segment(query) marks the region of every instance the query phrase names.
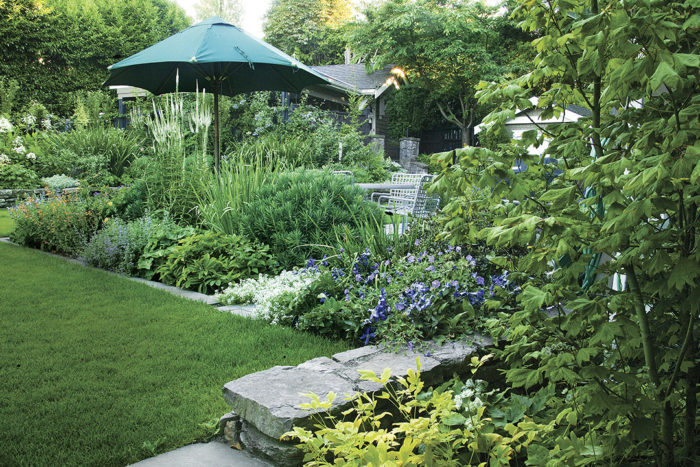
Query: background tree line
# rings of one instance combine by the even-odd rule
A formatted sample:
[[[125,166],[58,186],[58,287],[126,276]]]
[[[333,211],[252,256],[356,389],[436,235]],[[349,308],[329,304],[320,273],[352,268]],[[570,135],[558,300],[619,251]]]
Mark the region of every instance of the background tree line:
[[[0,77],[17,81],[19,88],[14,98],[14,111],[24,107],[32,101],[41,102],[52,112],[62,115],[71,114],[75,102],[71,92],[82,90],[99,90],[107,74],[108,66],[189,26],[189,20],[182,9],[167,0],[7,0],[0,3],[0,36],[2,40],[2,59],[0,63]]]

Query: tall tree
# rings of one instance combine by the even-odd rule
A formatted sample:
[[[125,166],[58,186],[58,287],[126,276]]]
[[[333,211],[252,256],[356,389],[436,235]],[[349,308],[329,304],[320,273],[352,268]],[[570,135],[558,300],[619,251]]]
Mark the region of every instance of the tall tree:
[[[538,50],[531,73],[500,84],[484,84],[478,97],[497,109],[484,120],[495,128],[524,108],[541,114],[542,118],[559,117],[569,104],[590,109],[591,117],[525,132],[517,148],[505,145],[494,151],[472,147],[438,156],[444,170],[436,184],[450,201],[443,209],[445,230],[452,239],[474,237],[474,223],[468,212],[482,213],[489,226],[478,235],[496,247],[521,247],[518,258],[492,258],[497,262],[508,261],[513,277],[523,289],[509,314],[496,327],[505,340],[506,377],[516,387],[548,386],[555,392],[546,405],[554,409],[553,418],[566,420],[574,433],[560,432],[558,451],[543,452],[542,461],[563,465],[569,462],[552,458],[572,450],[587,451],[592,463],[614,465],[698,465],[697,392],[700,373],[698,342],[700,334],[700,20],[696,2],[677,0],[654,2],[638,0],[519,0],[516,14],[524,27],[542,34],[532,44]],[[546,139],[550,140],[545,157],[527,154],[527,148]],[[511,168],[523,160],[528,168],[515,174]]]
[[[195,7],[196,14],[198,20],[203,20],[212,16],[217,16],[222,18],[228,22],[236,25],[240,25],[242,14],[242,6],[240,0],[199,0]]]
[[[471,145],[471,128],[479,122],[480,110],[473,93],[480,80],[498,80],[509,73],[526,68],[526,62],[521,55],[525,52],[523,39],[529,36],[518,31],[507,17],[477,2],[422,0],[389,0],[365,11],[365,20],[357,23],[350,33],[352,48],[372,67],[381,68],[389,64],[397,65],[405,71],[409,81],[429,91],[431,100],[436,105],[444,119],[461,129],[463,145]]]
[[[317,65],[343,63],[346,46],[346,41],[344,35],[344,27],[352,20],[353,10],[350,0],[276,0],[266,15],[263,28],[266,41],[298,59],[308,65]]]

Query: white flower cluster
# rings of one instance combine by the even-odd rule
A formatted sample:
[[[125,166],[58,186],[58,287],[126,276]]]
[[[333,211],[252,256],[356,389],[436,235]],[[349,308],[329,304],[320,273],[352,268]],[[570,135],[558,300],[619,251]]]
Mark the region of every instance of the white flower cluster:
[[[4,117],[0,117],[0,134],[9,133],[13,130],[13,127],[11,123],[8,119]]]
[[[464,384],[462,391],[454,396],[454,400],[457,408],[462,410],[470,414],[475,414],[478,409],[484,406],[484,403],[481,398],[483,394],[486,384],[483,380],[476,380],[476,381],[469,379]],[[472,423],[470,419],[466,424],[467,429],[472,429]]]
[[[41,124],[44,130],[51,130],[53,127],[50,116],[47,116],[46,118],[42,120]]]
[[[23,122],[29,127],[33,126],[36,122],[36,118],[34,115],[30,114],[26,114],[22,119]]]
[[[10,164],[11,162],[10,157],[5,154],[0,154],[0,165]]]
[[[19,154],[23,154],[26,152],[26,148],[22,145],[21,145],[14,147],[14,151],[18,153]]]
[[[313,270],[299,270],[297,271],[283,271],[279,276],[265,276],[261,274],[257,279],[247,279],[235,284],[229,284],[229,287],[216,296],[222,304],[237,304],[256,303],[260,315],[273,319],[279,310],[275,309],[279,297],[285,295],[301,295],[319,277],[319,273]]]
[[[36,160],[36,155],[32,152],[28,152],[25,157],[28,159],[32,160]]]

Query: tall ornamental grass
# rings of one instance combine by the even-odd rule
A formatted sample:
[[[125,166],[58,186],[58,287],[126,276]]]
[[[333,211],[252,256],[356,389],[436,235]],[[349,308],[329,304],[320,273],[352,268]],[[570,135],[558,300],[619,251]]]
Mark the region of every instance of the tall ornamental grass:
[[[230,235],[239,232],[239,219],[245,205],[250,202],[263,185],[274,183],[280,173],[287,169],[289,165],[284,158],[274,153],[265,153],[261,151],[246,153],[237,153],[229,157],[222,163],[218,177],[214,174],[210,175],[204,182],[199,199],[199,211],[202,222],[209,229]]]

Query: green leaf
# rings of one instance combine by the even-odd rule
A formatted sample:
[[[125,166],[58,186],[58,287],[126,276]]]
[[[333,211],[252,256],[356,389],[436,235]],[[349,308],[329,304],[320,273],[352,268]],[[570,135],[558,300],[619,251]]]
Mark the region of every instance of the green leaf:
[[[682,257],[675,266],[668,280],[669,288],[674,288],[681,292],[686,285],[692,287],[696,284],[696,279],[700,274],[700,263],[699,263],[688,257]]]
[[[658,90],[663,84],[671,88],[676,88],[680,80],[680,77],[676,71],[666,62],[662,61],[659,64],[655,72],[651,77],[649,81],[651,87],[651,91],[654,92]]]

